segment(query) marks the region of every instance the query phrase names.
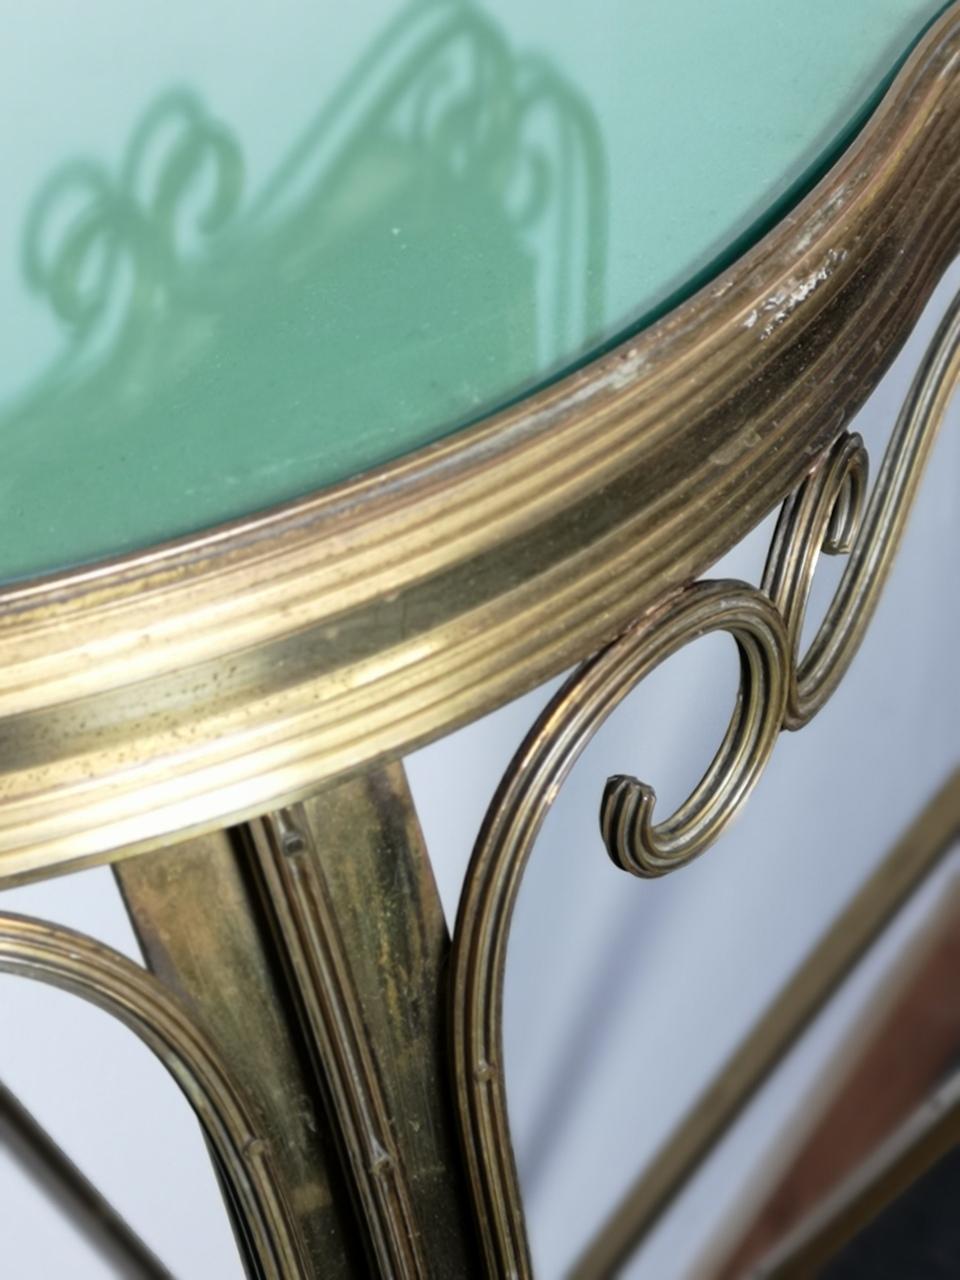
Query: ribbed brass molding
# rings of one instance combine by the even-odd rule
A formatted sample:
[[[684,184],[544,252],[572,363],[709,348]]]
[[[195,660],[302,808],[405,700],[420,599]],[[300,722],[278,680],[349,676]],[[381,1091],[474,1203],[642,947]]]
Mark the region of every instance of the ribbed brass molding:
[[[0,868],[13,879],[127,850],[296,799],[323,781],[435,737],[520,693],[595,650],[716,560],[794,488],[866,398],[893,358],[960,242],[960,76],[960,7],[955,5],[928,31],[857,141],[805,201],[734,267],[668,316],[609,354],[473,429],[312,498],[182,542],[0,592]]]
[[[652,817],[655,795],[650,785],[623,774],[609,779],[600,806],[600,831],[614,864],[643,878],[664,875],[705,852],[728,825],[757,783],[782,729],[799,729],[820,710],[840,682],[862,641],[895,555],[924,466],[951,393],[960,378],[960,294],[949,307],[915,377],[889,441],[873,491],[865,502],[867,458],[860,436],[845,433],[829,449],[782,508],[759,589],[739,581],[700,581],[670,596],[577,670],[551,699],[515,755],[487,812],[465,880],[454,940],[451,991],[452,1057],[455,1098],[478,1228],[490,1277],[531,1275],[519,1182],[513,1157],[503,1071],[503,990],[510,928],[521,881],[542,825],[573,765],[607,717],[652,670],[683,646],[715,630],[729,631],[738,645],[741,674],[735,709],[722,743],[698,785],[672,816],[655,826]],[[806,653],[800,654],[800,635],[813,575],[821,552],[849,555],[842,580]]]

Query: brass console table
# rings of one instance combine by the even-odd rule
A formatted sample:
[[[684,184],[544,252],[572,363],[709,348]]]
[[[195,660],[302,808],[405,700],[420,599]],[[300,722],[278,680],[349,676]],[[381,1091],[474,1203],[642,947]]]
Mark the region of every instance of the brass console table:
[[[948,308],[870,486],[864,443],[846,427],[897,353],[960,243],[960,7],[904,3],[900,44],[852,118],[756,216],[670,288],[667,271],[630,325],[612,326],[600,293],[611,166],[588,104],[562,69],[521,57],[487,14],[453,0],[405,10],[249,205],[242,202],[244,159],[231,132],[190,89],[163,90],[134,129],[117,169],[70,159],[41,185],[25,220],[23,272],[70,336],[57,364],[5,412],[6,469],[0,491],[0,882],[5,886],[111,861],[148,965],[143,969],[93,940],[39,920],[0,916],[0,969],[63,987],[113,1013],[159,1055],[199,1115],[248,1267],[258,1277],[531,1275],[504,1093],[501,1011],[506,949],[517,891],[541,824],[575,759],[608,715],[654,667],[706,632],[729,632],[740,653],[740,687],[728,732],[700,784],[671,816],[660,813],[647,783],[617,775],[597,799],[602,840],[617,867],[659,877],[703,855],[747,799],[784,729],[800,730],[836,690],[869,623],[960,365],[960,301]],[[573,667],[518,751],[480,830],[451,944],[401,762],[403,754]],[[733,1112],[702,1118],[585,1265],[584,1275],[610,1274]],[[378,245],[364,287],[392,331],[407,313],[417,334],[371,390],[375,358],[353,369],[350,257]],[[534,293],[549,256],[556,295],[536,304],[561,320],[538,347],[525,302],[464,314],[484,300],[486,252]],[[779,503],[781,512],[761,582],[702,576]],[[805,607],[820,553],[847,557],[843,580],[812,643],[800,651]],[[458,211],[446,244],[418,221],[431,204]],[[956,804],[937,828],[937,848],[956,830]],[[451,378],[438,392],[427,375],[438,358]],[[276,394],[291,431],[263,408]],[[549,182],[576,195],[551,207]],[[418,387],[438,418],[420,421]],[[130,430],[128,463],[115,427]],[[342,389],[319,395],[340,368]]]

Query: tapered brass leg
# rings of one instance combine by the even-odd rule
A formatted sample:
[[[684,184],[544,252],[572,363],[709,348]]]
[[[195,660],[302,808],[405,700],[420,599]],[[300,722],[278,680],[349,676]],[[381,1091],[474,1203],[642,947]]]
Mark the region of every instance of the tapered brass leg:
[[[336,1151],[317,1096],[311,1064],[295,1025],[295,1009],[271,938],[249,862],[232,833],[220,832],[187,841],[170,849],[117,864],[115,872],[150,969],[190,1004],[194,1016],[215,1040],[270,1147],[305,1253],[320,1276],[343,1280],[355,1274],[364,1254],[354,1233],[352,1208],[337,1171]],[[235,1220],[240,1248],[245,1255],[243,1223]]]
[[[444,983],[448,941],[442,910],[401,765],[387,765],[325,791],[312,800],[236,828],[120,864],[116,872],[151,968],[188,998],[220,1044],[263,1119],[306,1245],[320,1276],[373,1274],[402,1277],[468,1277],[477,1270],[447,1089]]]

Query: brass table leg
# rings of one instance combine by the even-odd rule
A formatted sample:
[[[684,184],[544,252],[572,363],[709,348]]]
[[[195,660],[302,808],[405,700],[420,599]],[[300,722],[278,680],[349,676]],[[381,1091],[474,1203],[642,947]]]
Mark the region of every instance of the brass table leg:
[[[214,1038],[259,1116],[311,1265],[323,1277],[373,1273],[393,1277],[466,1277],[478,1271],[447,1091],[444,977],[449,943],[437,891],[401,765],[389,765],[325,791],[307,803],[278,811],[241,827],[193,839],[170,849],[117,864],[116,874],[150,968],[186,1000]]]
[[[273,1154],[305,1255],[322,1263],[324,1276],[349,1277],[351,1256],[361,1257],[359,1247],[350,1248],[351,1214],[346,1195],[337,1195],[335,1156],[324,1119],[319,1115],[310,1065],[296,1031],[291,998],[267,930],[251,870],[232,833],[223,831],[189,840],[170,849],[118,864],[114,870],[149,967],[190,1006],[193,1015],[215,1040],[237,1086],[242,1089]],[[242,1223],[237,1223],[239,1245],[243,1243]]]

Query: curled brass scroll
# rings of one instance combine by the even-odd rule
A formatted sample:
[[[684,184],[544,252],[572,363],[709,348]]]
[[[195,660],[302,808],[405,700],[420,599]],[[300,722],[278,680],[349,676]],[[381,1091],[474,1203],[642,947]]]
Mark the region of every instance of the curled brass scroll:
[[[300,1248],[267,1145],[209,1038],[158,980],[130,960],[93,939],[62,927],[10,913],[0,915],[0,971],[38,980],[84,998],[120,1020],[154,1051],[175,1079],[199,1118],[243,1227],[259,1275],[266,1280],[307,1280],[310,1272]]]
[[[802,486],[784,503],[759,590],[740,582],[700,582],[679,591],[579,669],[550,702],[510,764],[487,813],[467,875],[455,934],[451,991],[455,1097],[476,1214],[490,1276],[529,1278],[531,1271],[519,1184],[512,1152],[503,1075],[502,1001],[506,951],[514,904],[536,837],[573,763],[612,710],[660,662],[697,636],[722,628],[737,641],[741,664],[740,690],[729,729],[705,776],[677,811],[658,825],[652,819],[654,792],[647,784],[623,775],[609,779],[601,805],[601,833],[614,863],[640,876],[662,875],[703,852],[717,837],[756,784],[781,728],[796,729],[808,722],[834,692],[859,647],[899,543],[927,456],[960,372],[960,296],[948,310],[914,380],[891,437],[870,500],[865,502],[867,459],[860,437],[846,433],[817,461]],[[842,580],[806,653],[800,654],[801,631],[815,569],[820,553],[849,555]]]
[[[935,435],[960,374],[960,301],[957,297],[947,311],[915,377],[888,444],[872,494],[858,522],[856,509],[861,503],[866,464],[859,436],[844,436],[783,508],[763,577],[763,588],[783,612],[794,649],[786,729],[800,728],[825,704],[844,676],[866,632],[894,558]],[[813,641],[802,659],[798,654],[799,634],[822,529],[824,551],[850,551],[842,580]],[[835,525],[823,526],[823,512],[833,506],[845,525],[837,546]],[[799,592],[790,584],[800,574]]]
[[[786,636],[779,616],[762,595],[743,583],[698,584],[676,598],[663,618],[640,628],[635,640],[630,634],[623,641],[629,652],[631,677],[620,693],[621,697],[659,663],[690,640],[714,630],[728,630],[737,643],[741,675],[734,713],[718,752],[692,794],[671,816],[655,826],[651,818],[656,794],[650,786],[623,774],[608,779],[601,808],[602,835],[615,864],[635,874],[648,877],[660,876],[697,856],[713,842],[749,793],[766,764],[778,736],[785,708],[787,657]],[[591,714],[581,704],[577,710],[584,720]],[[571,696],[578,704],[582,696],[576,688]]]
[[[639,825],[652,843],[636,855],[656,875],[704,850],[747,796],[771,752],[779,730],[786,699],[787,639],[779,614],[764,594],[741,582],[697,583],[683,590],[580,668],[548,705],[509,767],[482,829],[466,883],[456,932],[453,978],[453,1050],[458,1110],[489,1275],[528,1276],[529,1266],[518,1183],[509,1134],[502,1067],[502,990],[509,926],[520,881],[541,826],[567,774],[602,722],[653,668],[691,640],[716,629],[732,633],[741,656],[741,686],[732,722],[714,761],[689,800],[659,826],[651,825],[653,792],[634,780],[615,780],[608,789],[611,835],[624,838],[623,866],[635,856],[630,838]]]

